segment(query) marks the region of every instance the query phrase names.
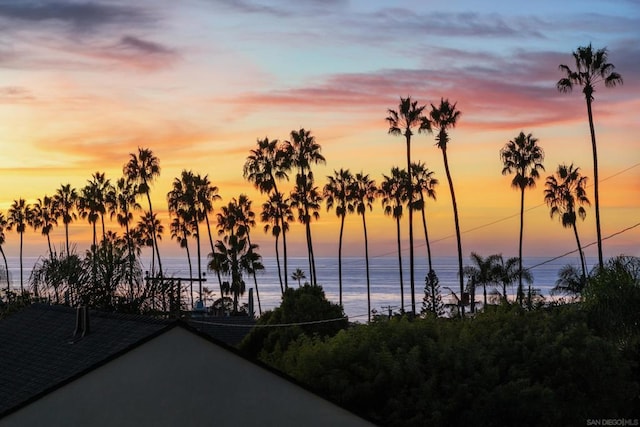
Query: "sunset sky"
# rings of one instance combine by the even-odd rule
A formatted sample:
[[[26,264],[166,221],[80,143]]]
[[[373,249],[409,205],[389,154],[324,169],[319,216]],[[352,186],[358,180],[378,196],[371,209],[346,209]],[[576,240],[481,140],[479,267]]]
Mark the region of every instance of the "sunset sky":
[[[543,200],[544,179],[562,162],[575,163],[591,178],[592,159],[585,103],[580,88],[567,95],[555,90],[561,62],[574,68],[571,52],[583,44],[609,48],[609,59],[624,78],[624,86],[611,89],[597,87],[594,113],[599,149],[603,237],[640,222],[640,3],[635,0],[603,1],[435,1],[308,0],[286,1],[226,0],[52,1],[0,0],[0,210],[6,213],[13,200],[22,197],[31,203],[68,182],[80,189],[95,171],[105,172],[112,182],[119,178],[130,153],[147,146],[159,157],[162,171],[151,195],[166,227],[166,193],[183,168],[207,175],[219,188],[224,203],[244,192],[250,195],[258,212],[263,199],[242,177],[242,165],[259,137],[287,140],[292,129],[310,128],[328,162],[314,171],[320,188],[334,169],[348,168],[354,173],[362,170],[378,180],[394,166],[406,166],[404,139],[387,134],[386,110],[397,109],[400,96],[409,95],[421,104],[438,103],[442,96],[456,102],[463,116],[452,133],[448,155],[458,199],[465,258],[469,253],[518,255],[519,193],[510,187],[511,176],[501,176],[500,148],[521,131],[535,135],[546,154],[546,170],[536,188],[526,194],[524,256],[554,256],[576,248],[573,234],[551,218]],[[441,153],[434,145],[434,135],[415,135],[411,157],[424,161],[440,181],[437,202],[428,202],[428,219],[435,255],[455,255],[454,222]],[[377,201],[368,219],[372,255],[395,254],[395,225]],[[323,208],[320,221],[311,226],[318,254],[336,255],[339,221]],[[640,227],[605,241],[605,255],[640,255]],[[363,256],[361,219],[354,215],[347,219],[345,256]],[[45,239],[30,229],[25,237],[27,255],[45,254]],[[588,207],[587,219],[578,225],[583,243],[595,241],[594,210]],[[72,228],[72,240],[84,251],[92,235],[85,222]],[[265,255],[272,255],[273,241],[258,227],[253,236]],[[291,241],[303,257],[304,227],[294,224]],[[9,256],[18,256],[18,234],[8,231],[5,248]],[[166,231],[161,248],[165,253],[183,253]],[[51,234],[57,246],[64,241],[62,226]],[[421,228],[416,221],[416,242],[423,243]],[[586,250],[588,257],[596,254],[594,245]]]

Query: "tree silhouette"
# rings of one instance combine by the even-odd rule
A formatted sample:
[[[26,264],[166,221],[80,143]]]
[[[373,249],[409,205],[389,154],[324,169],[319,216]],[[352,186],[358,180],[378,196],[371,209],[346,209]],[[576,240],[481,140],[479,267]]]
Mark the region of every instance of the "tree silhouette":
[[[311,168],[312,164],[323,164],[327,162],[321,152],[321,147],[315,140],[310,131],[301,128],[300,130],[293,130],[290,134],[290,140],[285,142],[284,150],[290,160],[288,164],[297,169],[295,188],[291,195],[292,204],[298,209],[298,220],[305,225],[311,283],[317,286],[317,279],[311,231],[310,225],[312,218],[319,219],[319,208],[322,198],[314,184],[314,176]]]
[[[355,205],[355,209],[358,214],[362,216],[363,229],[364,233],[365,253],[365,259],[367,287],[368,320],[371,321],[371,299],[369,265],[368,242],[366,220],[365,216],[367,209],[371,211],[378,192],[375,182],[368,175],[361,172],[355,175],[352,187],[353,200]]]
[[[70,184],[64,184],[58,189],[53,197],[53,204],[56,218],[62,218],[65,228],[65,237],[67,256],[71,255],[69,240],[69,224],[77,219],[76,206],[78,198],[78,194],[75,188],[72,188]]]
[[[46,236],[50,256],[53,252],[50,237],[50,233],[54,225],[57,225],[57,219],[54,210],[54,203],[52,197],[45,195],[42,199],[39,198],[33,206],[33,212],[31,224],[30,224],[35,231],[41,229],[42,235]]]
[[[159,160],[150,149],[144,148],[138,148],[138,154],[130,153],[130,159],[124,166],[123,171],[128,180],[136,184],[139,194],[145,194],[149,205],[149,213],[155,220],[150,194],[150,186],[153,182],[160,174],[160,169]],[[158,238],[156,234],[157,227],[153,227],[151,236],[158,264],[161,279],[163,275],[163,270],[159,251]]]
[[[287,269],[287,250],[286,235],[289,227],[282,221],[287,221],[288,215],[282,209],[287,210],[289,205],[288,201],[278,189],[277,181],[289,178],[287,173],[291,167],[291,154],[287,149],[286,144],[281,144],[277,139],[271,140],[266,138],[257,140],[257,147],[251,150],[243,168],[243,176],[255,186],[262,193],[269,194],[269,199],[273,201],[272,206],[276,210],[270,212],[270,219],[280,221],[279,225],[273,222],[271,229],[276,241],[276,254],[278,269],[283,295],[288,286]],[[278,251],[278,241],[280,234],[282,235],[283,247],[284,281],[284,288],[283,288]],[[263,218],[262,222],[270,222]]]
[[[558,81],[556,86],[559,91],[564,93],[571,92],[574,85],[582,87],[586,102],[591,139],[593,159],[594,181],[594,192],[597,238],[599,267],[603,267],[602,239],[601,234],[599,203],[599,189],[598,166],[597,149],[595,131],[593,119],[592,105],[596,85],[603,81],[605,87],[613,87],[623,84],[622,76],[614,71],[614,65],[608,62],[608,53],[606,48],[596,50],[590,45],[578,47],[573,53],[575,64],[575,70],[564,64],[558,66],[565,76]]]
[[[173,219],[171,220],[170,225],[171,238],[176,240],[180,247],[185,249],[186,252],[189,270],[190,286],[190,290],[189,294],[192,308],[194,307],[193,294],[193,271],[191,259],[188,242],[188,239],[191,235],[191,219],[188,212],[183,210],[174,213]]]
[[[449,142],[448,129],[454,128],[461,114],[456,108],[456,103],[451,104],[448,100],[441,99],[440,105],[436,107],[431,103],[430,119],[432,127],[438,130],[436,137],[436,145],[442,152],[446,175],[448,180],[454,214],[454,218],[456,234],[458,254],[460,294],[461,296],[464,292],[464,282],[463,271],[462,250],[458,211],[453,183],[449,167],[447,155],[447,146]],[[464,317],[464,305],[461,305],[460,315]]]
[[[280,267],[279,246],[278,241],[281,233],[284,239],[285,234],[289,229],[289,223],[295,220],[290,206],[289,199],[284,199],[282,194],[274,191],[270,193],[267,200],[263,204],[260,216],[261,222],[265,223],[263,231],[268,232],[270,230],[275,239],[275,250],[280,286],[282,295],[284,295],[287,288],[287,281],[283,282],[282,271]]]
[[[237,200],[235,213],[239,232],[237,233],[241,236],[246,236],[248,247],[248,251],[251,252],[259,247],[256,245],[251,243],[250,232],[253,227],[255,227],[255,214],[251,209],[252,201],[245,195],[241,193]],[[260,297],[256,271],[264,268],[261,263],[254,265],[252,265],[249,271],[254,279],[254,284],[256,291],[256,297],[258,302],[259,314],[261,315],[262,313]],[[250,253],[248,255],[249,259],[260,261],[260,257]]]
[[[401,97],[399,106],[397,111],[392,109],[387,110],[388,115],[386,119],[389,125],[388,133],[394,135],[401,135],[405,137],[406,145],[407,169],[408,173],[407,190],[408,204],[413,207],[413,195],[411,163],[411,138],[413,134],[413,129],[417,127],[419,132],[431,132],[431,128],[430,123],[423,114],[424,106],[418,106],[417,101],[412,101],[410,97],[404,98]],[[413,235],[413,214],[412,209],[409,209],[409,219],[410,273],[411,300],[412,302],[412,313],[415,317],[416,312],[415,295],[414,260]]]
[[[292,274],[291,278],[298,281],[299,287],[301,287],[301,280],[306,278],[304,271],[299,268],[297,268]]]
[[[392,167],[390,176],[384,175],[378,191],[380,196],[385,215],[392,216],[396,223],[397,244],[400,287],[401,311],[405,311],[404,296],[402,258],[400,223],[403,213],[403,204],[408,200],[406,183],[408,176],[406,170],[396,167]]]
[[[532,136],[532,134],[525,135],[523,131],[518,136],[509,142],[501,149],[500,154],[503,164],[502,174],[515,173],[511,183],[511,187],[521,190],[520,205],[519,257],[519,272],[523,271],[522,264],[523,253],[522,255],[524,220],[524,195],[526,189],[535,187],[535,181],[540,177],[539,170],[544,170],[543,162],[544,158],[544,153],[541,147],[537,145],[538,140]],[[522,274],[520,272],[518,282],[518,286],[517,299],[522,307],[524,294],[523,295]]]
[[[354,181],[353,176],[349,170],[340,169],[339,171],[334,171],[334,175],[327,177],[328,182],[324,185],[323,193],[326,203],[327,211],[335,207],[335,213],[340,219],[339,248],[338,246],[339,298],[339,303],[342,307],[342,293],[343,288],[342,279],[342,248],[344,224],[347,213],[353,213],[355,209],[353,201],[352,189]]]
[[[10,293],[10,281],[8,264],[6,256],[3,247],[6,241],[5,230],[6,228],[8,231],[8,220],[1,211],[0,214],[0,253],[3,259],[5,268],[7,285],[6,294],[8,300]]]
[[[475,252],[471,252],[470,258],[473,264],[465,267],[464,270],[465,275],[472,278],[471,282],[475,287],[479,286],[483,286],[483,302],[485,309],[488,303],[487,300],[487,287],[496,284],[497,279],[495,274],[497,266],[501,257],[500,255],[490,255],[485,258]],[[471,305],[471,312],[475,312],[475,300],[472,298]],[[471,292],[475,294],[474,290],[473,288]]]
[[[414,200],[413,204],[414,210],[420,210],[422,219],[423,228],[427,250],[429,272],[433,271],[432,258],[425,211],[426,209],[426,203],[425,196],[434,200],[436,200],[435,186],[439,183],[437,179],[433,177],[434,172],[429,170],[424,163],[420,162],[415,163],[411,163],[414,192],[418,194],[419,198],[418,200]]]
[[[586,211],[582,205],[591,205],[586,193],[585,186],[586,188],[587,177],[581,175],[579,166],[574,168],[573,164],[568,165],[563,164],[559,165],[555,174],[548,176],[545,185],[544,199],[546,203],[550,208],[550,217],[558,216],[563,227],[573,229],[577,244],[580,257],[583,277],[587,278],[587,271],[586,264],[579,238],[576,223],[579,216],[583,221],[586,216]]]
[[[9,207],[7,225],[9,230],[16,229],[20,236],[20,280],[21,294],[24,294],[23,271],[23,237],[27,224],[31,221],[32,213],[31,206],[23,199],[14,200],[14,201],[10,208]]]

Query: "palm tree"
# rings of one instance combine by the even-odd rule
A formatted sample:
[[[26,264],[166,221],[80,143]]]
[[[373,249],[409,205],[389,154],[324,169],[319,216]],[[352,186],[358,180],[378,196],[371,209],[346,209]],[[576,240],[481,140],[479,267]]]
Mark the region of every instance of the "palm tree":
[[[419,162],[417,163],[412,163],[412,175],[414,190],[414,192],[418,194],[419,199],[414,201],[413,205],[415,210],[420,210],[421,214],[424,234],[426,243],[429,269],[429,272],[434,272],[432,263],[432,259],[425,212],[426,204],[425,196],[434,200],[436,200],[435,186],[439,183],[437,179],[433,177],[434,172],[429,170],[424,163]]]
[[[484,307],[487,307],[487,286],[490,286],[496,283],[496,268],[502,255],[490,255],[485,258],[475,252],[471,252],[471,260],[474,265],[464,267],[464,274],[472,278],[472,283],[474,287],[481,286],[483,287],[483,301]],[[471,312],[475,312],[475,298],[472,298],[471,305]],[[475,294],[475,289],[471,289],[472,293]]]
[[[311,281],[312,285],[317,285],[317,279],[310,224],[313,216],[316,220],[320,217],[318,212],[321,198],[317,188],[313,185],[314,177],[311,168],[312,164],[323,164],[327,162],[321,152],[321,148],[309,131],[302,128],[298,131],[294,130],[290,134],[290,141],[285,141],[284,151],[290,160],[286,163],[298,169],[295,188],[291,198],[299,212],[298,216],[301,223],[305,225]]]
[[[403,276],[400,223],[403,213],[403,204],[408,200],[406,183],[408,176],[406,170],[396,167],[392,167],[390,176],[383,175],[383,180],[378,191],[381,199],[385,215],[391,215],[396,222],[399,273],[400,285],[401,310],[403,313],[405,308],[404,299]]]
[[[4,243],[6,242],[5,229],[8,229],[8,222],[4,215],[0,211],[0,253],[2,256],[4,263],[6,275],[7,284],[7,288],[6,292],[7,298],[9,298],[10,292],[10,281],[8,264],[6,256],[3,247]]]
[[[548,176],[545,185],[546,186],[544,200],[550,208],[550,213],[551,217],[558,216],[563,227],[573,229],[576,240],[581,261],[583,278],[587,278],[587,271],[586,264],[576,226],[577,217],[580,217],[583,221],[586,216],[586,211],[583,205],[590,205],[590,201],[587,197],[585,188],[587,180],[587,177],[581,175],[579,166],[574,168],[573,164],[570,165],[562,164],[558,166],[555,175]]]
[[[135,183],[140,194],[146,194],[149,207],[149,214],[155,218],[152,207],[150,195],[150,185],[160,174],[160,169],[159,160],[150,149],[142,148],[138,148],[138,154],[130,153],[130,158],[123,168],[123,172],[129,181]],[[157,257],[160,277],[162,278],[163,272],[159,250],[158,239],[155,226],[152,230],[153,247]]]
[[[102,231],[102,238],[104,239],[106,233],[104,215],[107,209],[107,198],[112,186],[109,179],[106,178],[104,173],[96,172],[92,175],[92,179],[88,181],[86,186],[82,188],[78,203],[78,209],[82,218],[86,218],[93,227],[93,244],[97,245],[96,232],[96,224],[99,217],[101,221]]]
[[[291,278],[298,281],[299,287],[301,287],[301,280],[306,278],[304,271],[299,268],[297,268],[292,274]]]
[[[417,127],[419,133],[424,132],[431,132],[430,123],[423,114],[424,106],[418,106],[417,101],[412,101],[410,97],[404,98],[401,97],[399,106],[397,111],[392,109],[387,110],[389,115],[386,119],[389,125],[388,133],[394,135],[404,135],[406,143],[406,151],[408,178],[407,183],[407,196],[409,205],[413,207],[413,195],[411,163],[411,137],[413,134],[413,129]],[[412,209],[409,209],[409,217],[410,273],[410,284],[411,290],[412,312],[414,317],[416,313],[415,294],[414,259],[413,236],[413,214]]]
[[[255,186],[260,192],[269,194],[270,199],[280,201],[274,205],[276,211],[272,217],[281,221],[279,225],[273,224],[272,230],[277,241],[281,232],[283,245],[284,283],[285,291],[288,286],[287,252],[286,235],[288,228],[282,221],[286,220],[287,214],[279,210],[284,206],[288,206],[288,203],[284,204],[285,200],[283,193],[278,190],[277,180],[289,179],[287,172],[291,169],[291,154],[286,145],[281,143],[277,140],[270,140],[266,138],[257,140],[257,147],[251,150],[243,168],[243,176]],[[277,254],[277,263],[280,270],[280,262]],[[276,243],[276,253],[278,253],[277,242]],[[279,269],[278,275],[282,277]]]
[[[365,255],[367,286],[368,318],[369,322],[371,319],[371,307],[370,286],[369,263],[367,229],[365,215],[367,208],[371,211],[373,203],[377,195],[378,191],[374,180],[370,179],[368,174],[364,174],[361,172],[355,175],[352,187],[353,201],[355,205],[355,209],[358,214],[362,216],[365,245]]]
[[[510,257],[505,261],[501,255],[499,255],[495,273],[496,279],[502,286],[502,295],[504,303],[508,303],[507,287],[512,286],[514,282],[522,277],[522,280],[529,284],[529,290],[528,295],[531,295],[531,285],[533,282],[533,276],[529,269],[520,270],[519,257]]]
[[[284,238],[285,232],[289,230],[289,223],[295,220],[290,206],[289,199],[283,199],[282,193],[272,192],[269,196],[266,202],[263,203],[260,218],[263,223],[265,223],[264,230],[267,233],[270,229],[275,239],[275,247],[276,259],[281,290],[283,296],[288,287],[287,280],[283,283],[282,272],[280,266],[279,248],[278,241],[281,233]]]
[[[339,268],[339,303],[342,307],[342,248],[344,224],[346,215],[354,212],[354,207],[351,190],[353,185],[354,178],[349,170],[340,169],[339,171],[334,171],[334,175],[327,177],[328,181],[323,190],[323,194],[325,199],[328,211],[335,207],[336,214],[340,219],[340,228],[338,254]]]
[[[50,237],[50,233],[54,225],[57,225],[57,218],[55,214],[54,203],[53,198],[45,195],[42,199],[39,198],[33,207],[32,223],[30,224],[35,230],[42,229],[42,235],[46,236],[50,256],[53,252]]]
[[[212,184],[207,175],[203,176],[198,175],[194,176],[195,196],[196,208],[199,221],[204,220],[207,227],[207,230],[210,243],[211,251],[214,252],[215,248],[212,235],[209,214],[214,213],[214,208],[213,204],[222,198],[218,195],[218,187]],[[201,256],[199,242],[198,245],[198,259],[200,263]],[[221,278],[218,274],[219,283],[220,287],[222,285]],[[199,284],[203,284],[201,280]]]
[[[436,137],[436,145],[442,151],[446,175],[448,180],[454,214],[454,218],[457,242],[460,289],[460,294],[464,294],[464,285],[463,268],[461,239],[458,212],[453,183],[450,172],[447,155],[447,147],[449,140],[448,129],[454,128],[461,114],[456,108],[456,103],[451,104],[448,100],[442,99],[438,108],[431,104],[430,120],[433,127],[438,130]],[[461,305],[460,315],[464,318],[464,306]]]
[[[8,214],[7,229],[10,230],[15,227],[20,236],[20,278],[21,294],[24,294],[23,273],[23,237],[27,224],[31,221],[32,213],[31,206],[23,199],[14,200],[14,201],[9,209]]]
[[[191,220],[188,211],[181,210],[181,211],[175,213],[170,225],[171,238],[176,240],[181,248],[185,248],[186,252],[189,269],[190,285],[190,294],[189,292],[192,309],[194,305],[193,296],[193,271],[189,248],[188,239],[191,234]]]
[[[573,265],[568,264],[561,268],[558,273],[558,279],[556,280],[554,288],[552,288],[551,293],[552,295],[561,294],[577,297],[581,295],[586,285],[585,275],[581,275],[580,271]]]
[[[144,212],[144,213],[139,220],[134,234],[138,237],[139,245],[142,246],[147,246],[152,248],[151,271],[151,276],[155,276],[155,257],[156,251],[154,251],[155,243],[156,242],[162,239],[162,234],[164,230],[164,227],[156,215],[149,212]]]
[[[586,102],[591,139],[593,158],[594,180],[594,192],[597,238],[599,268],[603,267],[602,243],[599,207],[599,184],[596,140],[592,109],[592,103],[594,99],[595,86],[601,82],[607,87],[613,87],[623,84],[622,76],[614,70],[614,65],[608,62],[608,53],[606,48],[596,50],[590,45],[578,47],[573,53],[576,69],[572,70],[569,66],[561,64],[559,68],[566,75],[558,81],[556,86],[559,91],[564,93],[571,92],[574,85],[582,87]]]
[[[111,219],[115,215],[117,221],[120,226],[125,228],[125,237],[127,242],[128,252],[128,262],[129,272],[128,276],[130,297],[130,301],[133,301],[134,295],[134,287],[133,283],[135,262],[134,245],[130,225],[133,221],[133,212],[142,208],[136,200],[136,195],[138,191],[134,182],[122,177],[116,183],[116,185],[110,188],[106,198],[107,206]]]
[[[78,218],[75,210],[78,198],[78,194],[75,188],[72,188],[70,184],[64,184],[58,189],[53,197],[53,204],[56,216],[62,219],[65,226],[65,237],[67,256],[71,255],[69,240],[69,224]]]
[[[249,252],[250,252],[259,247],[251,242],[250,235],[250,231],[255,225],[255,214],[251,209],[251,200],[246,195],[242,194],[238,198],[236,204],[236,211],[235,213],[239,231],[238,234],[241,236],[246,236]],[[250,273],[252,274],[256,291],[256,298],[258,302],[259,314],[262,314],[260,297],[258,284],[257,280],[256,271],[262,269],[262,264],[251,265]],[[249,258],[260,262],[260,257],[252,256],[250,253]]]
[[[520,190],[520,220],[519,243],[519,272],[522,272],[522,257],[524,218],[524,195],[526,189],[535,187],[535,181],[540,177],[539,170],[544,170],[543,162],[544,158],[544,152],[541,147],[537,145],[538,140],[532,136],[532,134],[525,135],[523,131],[518,136],[509,142],[500,150],[500,154],[503,164],[502,174],[515,173],[511,183],[512,187]],[[519,274],[518,283],[518,290],[517,297],[521,306],[523,303],[523,295],[522,274]]]

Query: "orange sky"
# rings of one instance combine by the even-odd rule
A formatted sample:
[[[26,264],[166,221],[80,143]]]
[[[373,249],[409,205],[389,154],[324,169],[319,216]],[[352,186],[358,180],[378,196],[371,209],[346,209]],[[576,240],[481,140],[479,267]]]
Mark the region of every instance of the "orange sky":
[[[625,1],[616,12],[593,0],[589,15],[574,11],[558,17],[551,2],[543,2],[534,10],[507,11],[498,1],[484,5],[435,3],[436,10],[403,9],[402,1],[392,9],[383,3],[334,1],[330,9],[318,2],[302,2],[297,6],[251,2],[171,3],[143,1],[134,6],[116,2],[79,4],[62,2],[27,8],[18,3],[0,6],[0,18],[6,37],[0,45],[0,210],[6,212],[13,200],[22,197],[31,203],[67,182],[80,189],[96,170],[116,181],[129,154],[140,146],[150,148],[160,159],[162,174],[151,190],[155,206],[167,226],[166,195],[172,181],[185,168],[210,177],[225,202],[243,192],[250,195],[257,211],[263,199],[242,177],[242,165],[258,137],[287,139],[291,129],[309,128],[321,145],[328,164],[315,169],[319,188],[334,169],[361,170],[380,181],[382,174],[406,162],[404,140],[387,134],[386,109],[398,107],[399,97],[410,95],[422,104],[438,103],[441,96],[457,102],[463,116],[451,134],[449,159],[458,200],[465,258],[471,252],[517,255],[519,193],[510,188],[510,177],[501,176],[500,148],[521,131],[535,135],[546,154],[544,179],[526,197],[524,255],[554,256],[576,248],[572,233],[550,218],[547,206],[541,206],[544,180],[561,162],[576,163],[591,178],[592,160],[585,104],[580,90],[561,95],[555,88],[560,63],[572,64],[571,51],[583,44],[609,48],[609,59],[623,76],[624,86],[612,89],[597,88],[594,110],[600,158],[602,236],[607,236],[640,222],[640,42],[640,6]],[[453,215],[440,151],[435,147],[433,134],[414,136],[412,159],[424,161],[440,181],[437,202],[428,202],[428,221],[435,255],[455,254]],[[368,219],[372,255],[394,254],[396,227],[377,202]],[[339,224],[334,213],[323,210],[312,231],[319,255],[336,255]],[[639,255],[640,226],[605,242],[605,255]],[[363,256],[361,219],[351,215],[345,232],[346,256]],[[586,220],[578,225],[583,243],[595,241],[594,210],[589,208]],[[72,228],[72,240],[83,250],[90,239],[90,227],[80,222]],[[26,234],[27,254],[43,254],[45,239],[31,230]],[[273,241],[258,228],[253,232],[265,255],[272,255]],[[294,225],[290,242],[303,254],[303,226]],[[10,231],[5,245],[8,255],[17,256],[18,234]],[[166,233],[161,248],[165,253],[182,253]],[[65,239],[62,226],[51,234],[57,245]],[[422,243],[421,225],[416,221],[416,241]],[[595,256],[594,245],[586,250],[588,256]]]

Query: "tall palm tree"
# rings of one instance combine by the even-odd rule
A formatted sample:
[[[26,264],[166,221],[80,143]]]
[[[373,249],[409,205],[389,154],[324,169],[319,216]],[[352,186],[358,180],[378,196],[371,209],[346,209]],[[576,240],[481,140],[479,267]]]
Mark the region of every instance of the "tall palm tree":
[[[140,194],[146,194],[149,207],[149,214],[155,218],[150,195],[150,187],[153,182],[160,174],[160,167],[159,160],[150,149],[144,148],[138,148],[138,154],[130,153],[130,158],[123,168],[123,172],[129,181],[135,183]],[[158,238],[156,234],[156,228],[152,228],[152,234],[153,246],[157,258],[159,269],[159,274],[161,278],[163,274],[162,264],[159,251]]]
[[[371,321],[371,307],[370,284],[369,266],[368,243],[367,231],[365,215],[368,208],[371,211],[378,192],[375,182],[368,175],[361,172],[355,175],[352,187],[353,201],[355,205],[355,209],[358,214],[362,216],[365,246],[365,259],[367,286],[368,320]]]
[[[106,178],[104,173],[95,172],[92,177],[82,189],[78,201],[78,210],[82,218],[87,220],[93,227],[93,244],[97,245],[96,230],[96,223],[100,218],[102,229],[102,239],[104,239],[106,233],[104,217],[107,210],[107,198],[112,186],[110,180]]]
[[[265,233],[271,231],[275,239],[275,251],[281,292],[283,296],[288,286],[286,281],[283,282],[282,271],[280,267],[279,246],[278,241],[280,235],[284,236],[286,231],[288,231],[290,222],[294,221],[294,217],[290,207],[289,199],[283,199],[282,193],[272,192],[262,206],[262,210],[260,216],[261,222],[265,223],[264,228]]]
[[[215,249],[212,235],[209,214],[214,213],[214,203],[222,198],[218,194],[218,187],[211,183],[207,175],[202,176],[198,174],[194,176],[195,195],[195,199],[197,215],[199,221],[204,221],[206,225],[211,249],[213,253]],[[201,257],[200,246],[198,242],[198,261]],[[220,275],[218,275],[219,285],[221,286],[222,284]],[[203,284],[202,280],[198,283]]]
[[[286,144],[282,144],[276,139],[271,141],[266,137],[257,141],[257,147],[251,150],[243,168],[243,176],[249,181],[262,193],[268,194],[271,199],[280,201],[274,205],[276,211],[272,217],[284,222],[288,215],[280,210],[282,206],[288,206],[288,203],[282,204],[286,200],[283,193],[278,190],[278,181],[289,180],[288,173],[292,165],[292,158]],[[284,290],[288,288],[287,249],[286,238],[288,227],[282,222],[278,225],[274,224],[272,228],[276,241],[282,234],[284,277]],[[279,258],[277,254],[277,264],[280,269]],[[276,254],[278,251],[276,242]],[[282,276],[279,270],[279,276]]]
[[[518,136],[508,142],[500,151],[500,156],[503,163],[502,174],[515,173],[511,183],[512,188],[520,189],[520,218],[519,241],[519,267],[518,290],[517,297],[520,304],[522,306],[524,297],[521,271],[523,271],[522,265],[523,253],[522,255],[524,220],[524,197],[526,189],[535,187],[535,181],[540,178],[539,170],[544,170],[543,162],[544,158],[544,152],[538,144],[538,140],[530,133],[526,135],[522,131]]]
[[[573,229],[577,244],[580,257],[583,277],[587,278],[587,270],[586,263],[580,242],[576,224],[578,216],[583,220],[586,216],[586,211],[583,205],[591,205],[586,193],[585,186],[586,188],[587,177],[581,175],[580,168],[573,165],[560,164],[555,174],[548,176],[545,185],[544,199],[546,203],[550,208],[550,213],[551,217],[558,216],[563,227]]]
[[[77,201],[79,196],[75,188],[74,188],[69,184],[64,184],[58,189],[53,197],[53,204],[56,217],[62,218],[65,228],[65,237],[67,256],[71,256],[69,240],[69,224],[77,219],[76,208]]]
[[[603,81],[605,87],[613,87],[623,84],[622,76],[614,70],[614,65],[608,62],[608,53],[606,48],[596,50],[590,45],[578,47],[573,53],[576,69],[572,70],[569,66],[562,64],[558,68],[566,75],[558,81],[556,86],[559,91],[564,93],[571,92],[574,85],[581,86],[586,101],[592,148],[594,176],[594,192],[597,238],[599,268],[603,267],[602,243],[599,208],[599,186],[597,152],[596,139],[593,118],[592,105],[596,85]]]
[[[162,239],[162,234],[164,230],[164,227],[156,215],[149,212],[144,212],[144,213],[139,220],[134,234],[137,236],[139,246],[147,246],[151,248],[152,255],[151,264],[151,276],[155,276],[156,272],[155,267],[156,263],[155,256],[157,253],[154,249],[156,242]]]
[[[8,264],[7,260],[6,255],[3,248],[4,243],[6,242],[5,229],[8,229],[8,221],[2,212],[0,212],[0,254],[2,256],[4,263],[6,275],[7,287],[6,292],[7,298],[9,298],[10,292],[10,281]]]
[[[129,272],[128,276],[130,301],[133,301],[134,295],[134,286],[133,281],[134,275],[135,259],[134,244],[130,227],[133,221],[133,212],[142,208],[136,200],[136,196],[138,191],[134,182],[122,177],[116,183],[116,185],[110,188],[106,198],[108,210],[112,219],[115,215],[117,222],[120,226],[125,228],[125,238],[127,243],[128,253],[127,257]]]
[[[312,284],[317,285],[317,279],[310,224],[313,217],[318,220],[321,197],[317,189],[314,185],[314,176],[311,168],[313,164],[323,164],[327,162],[321,152],[321,147],[309,130],[302,129],[290,131],[290,141],[285,141],[284,151],[290,160],[286,163],[297,169],[295,188],[291,198],[299,211],[299,219],[305,226],[311,280]]]
[[[433,268],[430,244],[428,234],[426,216],[426,203],[425,196],[434,200],[436,200],[436,193],[435,188],[439,183],[437,179],[433,177],[434,172],[429,170],[423,162],[411,163],[412,169],[412,175],[414,191],[420,197],[413,204],[415,210],[420,210],[422,219],[423,228],[427,250],[428,263],[429,267],[429,272],[434,272],[431,274],[435,274]]]
[[[255,214],[251,209],[252,202],[245,194],[241,194],[238,198],[236,204],[236,209],[235,213],[239,231],[238,234],[241,236],[246,236],[248,247],[248,251],[251,252],[259,247],[251,243],[250,234],[251,229],[255,226]],[[262,264],[251,266],[250,273],[252,274],[256,291],[256,298],[258,302],[259,314],[262,314],[260,297],[256,271],[262,269]],[[249,253],[249,259],[260,261],[259,257],[252,256]]]
[[[46,236],[50,257],[53,253],[50,237],[50,233],[54,225],[57,225],[57,218],[55,214],[54,202],[52,197],[46,195],[42,198],[39,198],[33,206],[32,224],[30,224],[36,232],[40,228],[42,231],[42,235]]]
[[[170,224],[171,238],[176,240],[181,248],[185,248],[186,252],[189,270],[190,286],[190,292],[189,292],[192,308],[194,307],[193,292],[193,271],[188,241],[191,234],[191,221],[188,211],[181,210],[176,212]]]
[[[447,146],[449,142],[449,129],[454,128],[461,114],[456,108],[456,103],[451,104],[448,99],[441,99],[440,105],[437,107],[431,104],[431,110],[429,115],[431,124],[438,132],[436,136],[436,145],[442,152],[446,175],[448,180],[454,214],[454,218],[457,242],[460,289],[460,294],[464,294],[464,284],[461,237],[460,231],[458,211],[453,184],[449,167],[447,153]],[[461,304],[460,314],[464,317],[464,305]]]
[[[404,98],[401,97],[398,110],[388,109],[388,115],[386,119],[389,125],[388,133],[394,135],[401,135],[405,137],[408,178],[407,185],[407,190],[408,204],[413,207],[413,194],[411,164],[411,138],[413,134],[413,129],[417,127],[419,133],[424,132],[431,132],[430,123],[423,114],[423,111],[426,106],[418,106],[417,101],[413,101],[410,97]],[[416,313],[415,300],[414,250],[413,245],[413,214],[412,209],[409,209],[409,228],[410,284],[411,290],[412,312],[414,317]]]
[[[398,259],[400,286],[401,312],[405,311],[404,294],[402,257],[401,240],[401,228],[400,224],[403,213],[403,204],[408,200],[406,183],[408,176],[406,170],[396,167],[392,167],[390,176],[384,175],[378,191],[380,196],[385,215],[391,215],[396,222],[397,240]]]
[[[32,213],[31,206],[23,199],[14,200],[14,201],[10,208],[9,207],[7,224],[9,231],[15,227],[20,236],[20,280],[21,294],[24,294],[23,273],[23,237],[27,224],[31,221]]]
[[[343,288],[342,281],[342,247],[344,226],[346,215],[354,212],[354,207],[352,195],[352,189],[354,180],[353,176],[349,170],[340,169],[339,171],[334,171],[334,175],[327,177],[328,182],[324,185],[323,193],[326,203],[327,211],[335,207],[335,213],[340,219],[339,248],[338,246],[339,276],[339,303],[342,307],[342,293]]]

